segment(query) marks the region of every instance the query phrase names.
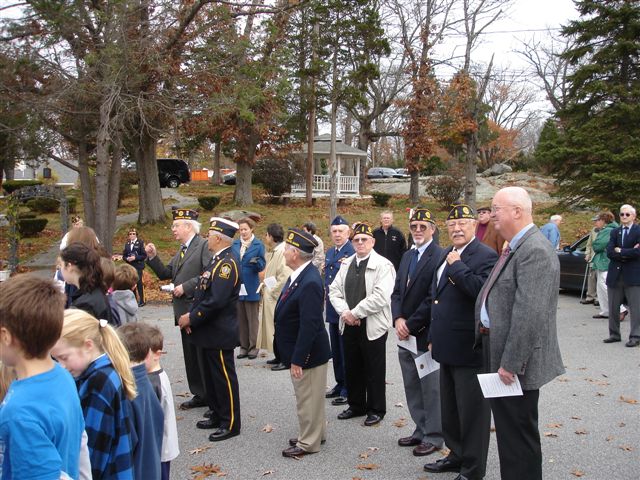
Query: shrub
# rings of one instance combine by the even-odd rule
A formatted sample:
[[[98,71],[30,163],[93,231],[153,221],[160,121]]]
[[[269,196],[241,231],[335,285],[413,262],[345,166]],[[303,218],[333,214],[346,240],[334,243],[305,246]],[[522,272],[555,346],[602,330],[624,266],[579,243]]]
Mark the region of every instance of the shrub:
[[[68,205],[68,213],[77,213],[77,197],[67,197]]]
[[[269,159],[262,159],[256,163],[253,172],[255,182],[261,184],[265,190],[267,194],[273,197],[278,197],[291,191],[291,187],[296,177],[292,167],[287,160]]]
[[[216,196],[204,196],[202,197],[198,197],[198,200],[197,198],[199,204],[204,210],[209,211],[213,210],[220,202],[220,197]]]
[[[453,167],[443,174],[435,177],[430,177],[424,181],[425,189],[426,193],[437,201],[443,209],[449,209],[451,205],[457,203],[463,192],[465,181],[465,177],[461,168]]]
[[[39,213],[54,213],[58,211],[60,205],[59,201],[53,198],[43,197],[39,197],[29,200],[26,204],[27,207],[32,210]]]
[[[22,237],[31,237],[35,236],[44,229],[48,221],[47,219],[43,218],[18,218],[18,231]]]
[[[37,180],[7,180],[2,184],[2,188],[9,194],[10,194],[19,189],[23,187],[29,186],[42,185],[42,182]]]
[[[377,192],[373,192],[372,195],[374,204],[380,207],[384,207],[388,206],[388,203],[391,197],[391,195],[387,193]]]

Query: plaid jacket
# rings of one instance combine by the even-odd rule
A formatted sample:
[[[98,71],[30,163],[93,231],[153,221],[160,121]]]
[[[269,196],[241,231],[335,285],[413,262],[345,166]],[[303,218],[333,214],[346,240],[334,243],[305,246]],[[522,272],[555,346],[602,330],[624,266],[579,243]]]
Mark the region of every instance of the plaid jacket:
[[[93,480],[104,479],[130,480],[134,478],[132,452],[134,448],[132,439],[130,414],[131,406],[124,393],[120,377],[114,369],[108,356],[105,354],[94,360],[76,381],[85,419],[85,426],[88,437],[88,444]]]

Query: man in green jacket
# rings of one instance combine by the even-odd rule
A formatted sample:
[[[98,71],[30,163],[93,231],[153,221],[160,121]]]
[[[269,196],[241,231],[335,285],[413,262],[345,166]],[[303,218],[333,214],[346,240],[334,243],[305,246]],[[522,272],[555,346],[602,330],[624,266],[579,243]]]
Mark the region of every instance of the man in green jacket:
[[[600,312],[592,317],[594,318],[609,318],[608,295],[606,281],[609,262],[610,261],[607,255],[606,248],[609,242],[611,231],[619,226],[615,219],[614,214],[610,211],[603,211],[597,216],[596,225],[600,230],[592,244],[592,248],[594,253],[591,263],[592,270],[596,271],[597,281],[597,295],[600,308]]]

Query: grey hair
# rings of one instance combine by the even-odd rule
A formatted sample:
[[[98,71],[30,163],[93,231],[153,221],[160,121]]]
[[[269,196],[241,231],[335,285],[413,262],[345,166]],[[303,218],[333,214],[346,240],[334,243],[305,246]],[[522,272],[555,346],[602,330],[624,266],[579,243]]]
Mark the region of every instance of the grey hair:
[[[195,234],[199,234],[201,229],[201,223],[195,220],[186,219],[180,220],[186,223],[184,224],[188,224],[192,226],[191,227]]]
[[[552,215],[550,218],[550,221],[553,222],[562,220],[562,216],[557,214],[556,215]]]
[[[219,232],[211,231],[210,230],[209,235],[215,235],[219,237],[224,241],[230,243],[231,243],[233,242],[233,238]]]
[[[314,255],[313,252],[309,253],[302,250],[298,248],[293,245],[287,243],[286,245],[285,243],[285,248],[289,248],[294,249],[298,252],[300,259],[304,261],[305,262],[313,259]]]
[[[636,211],[634,207],[628,204],[625,204],[620,207],[620,211],[624,210],[623,209],[628,210],[632,211],[631,212],[634,216],[636,215]]]

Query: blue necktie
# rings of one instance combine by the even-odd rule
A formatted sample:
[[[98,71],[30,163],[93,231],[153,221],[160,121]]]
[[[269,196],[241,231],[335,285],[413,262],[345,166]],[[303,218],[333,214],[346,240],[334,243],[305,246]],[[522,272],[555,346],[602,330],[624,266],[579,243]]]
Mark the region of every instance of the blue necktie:
[[[413,253],[412,256],[408,271],[408,283],[412,280],[416,270],[418,262],[419,250],[416,248]]]
[[[623,227],[623,229],[621,239],[621,247],[623,247],[626,236],[628,232],[628,227]]]

